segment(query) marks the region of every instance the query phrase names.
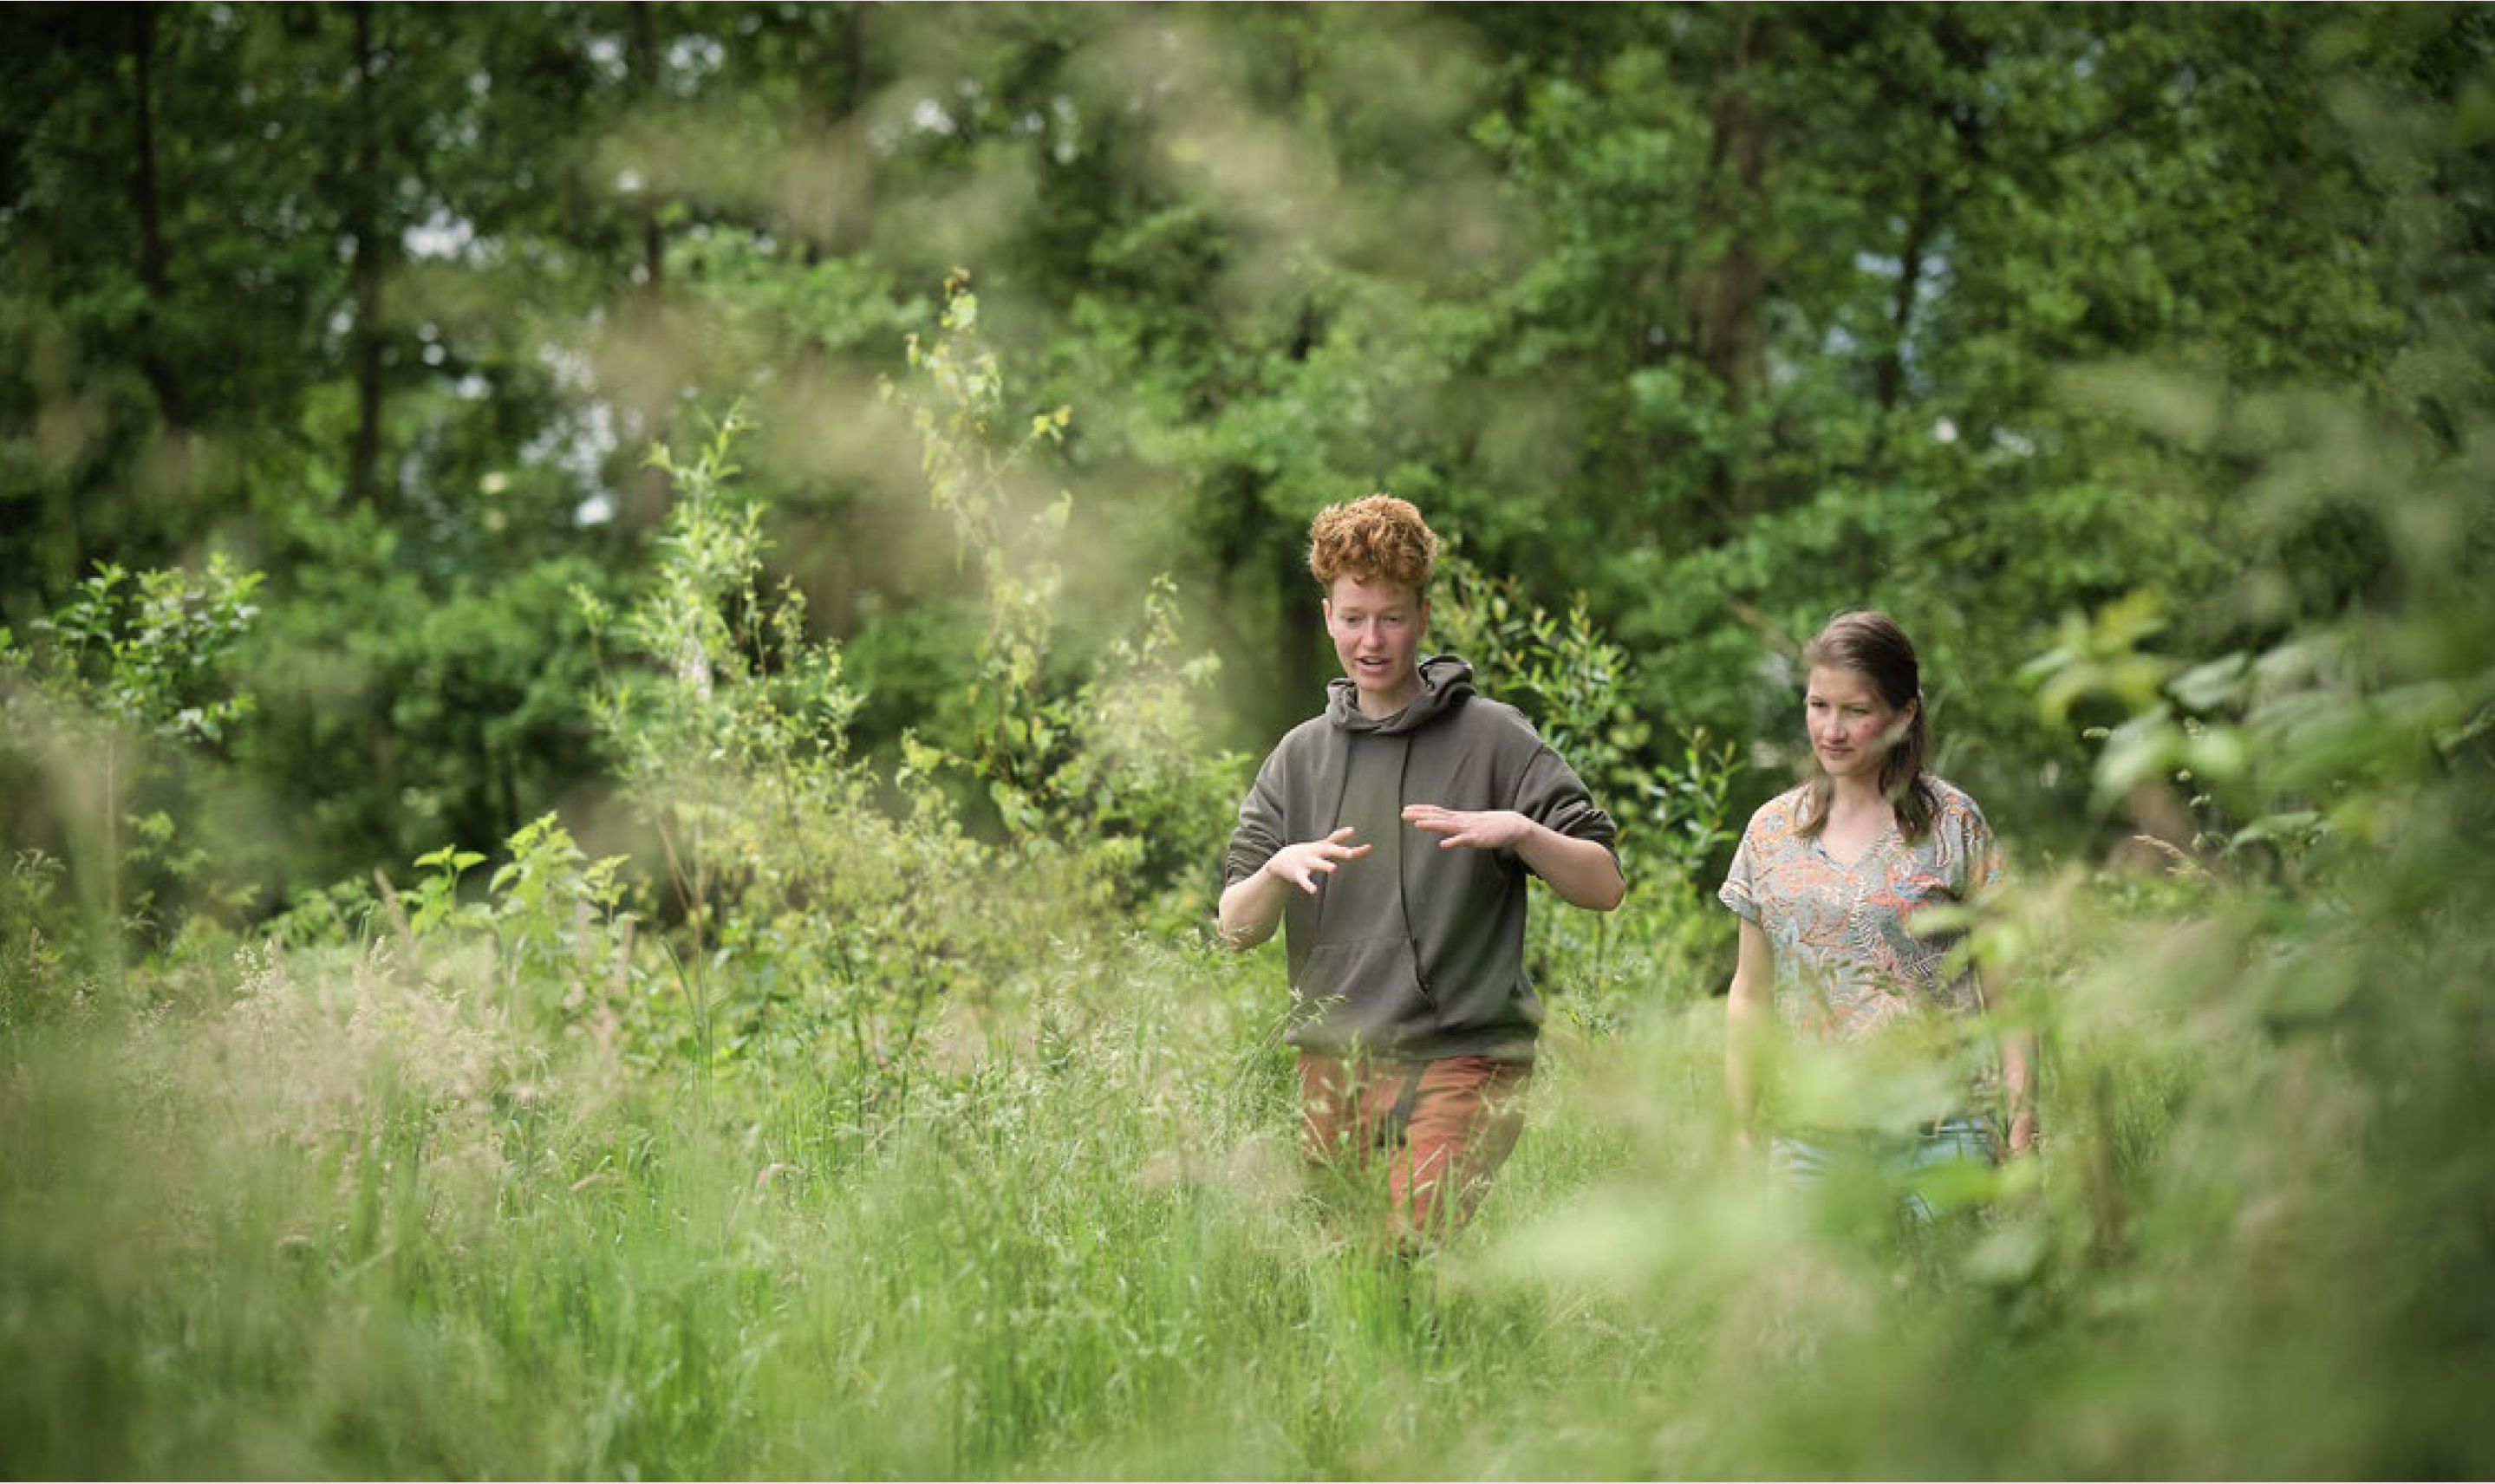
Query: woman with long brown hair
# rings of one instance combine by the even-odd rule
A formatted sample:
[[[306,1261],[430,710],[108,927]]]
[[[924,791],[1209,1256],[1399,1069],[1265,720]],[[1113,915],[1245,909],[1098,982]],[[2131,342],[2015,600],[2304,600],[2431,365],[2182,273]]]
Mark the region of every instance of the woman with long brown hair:
[[[1748,822],[1719,899],[1741,919],[1737,967],[1728,1000],[1727,1078],[1739,1148],[1756,1149],[1776,1033],[1844,1060],[1849,1054],[1964,1045],[1966,1029],[1993,1008],[1980,975],[1952,955],[1961,932],[1933,932],[1917,917],[1932,907],[1969,904],[1998,881],[2002,867],[1994,837],[1974,799],[1927,769],[1928,737],[1918,659],[1908,635],[1885,613],[1858,610],[1837,615],[1803,648],[1805,723],[1813,756],[1806,780],[1759,808]],[[1874,1078],[1867,1104],[1832,1106],[1825,1095],[1786,1111],[1770,1146],[1771,1166],[1789,1180],[1811,1181],[1844,1161],[1872,1161],[1894,1177],[1930,1164],[2024,1153],[2034,1141],[2034,1036],[2022,1032],[1978,1040],[1967,1075],[1935,1105],[1888,1106]],[[1930,1208],[1908,1190],[1907,1209],[1927,1216]]]

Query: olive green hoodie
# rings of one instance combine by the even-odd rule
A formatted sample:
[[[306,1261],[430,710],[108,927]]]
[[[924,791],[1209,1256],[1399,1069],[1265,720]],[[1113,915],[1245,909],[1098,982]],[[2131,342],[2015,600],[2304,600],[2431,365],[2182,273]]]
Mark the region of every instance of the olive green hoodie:
[[[1617,827],[1591,800],[1580,779],[1515,708],[1474,695],[1469,665],[1449,655],[1421,662],[1422,692],[1403,710],[1385,720],[1365,717],[1348,679],[1332,681],[1327,710],[1288,732],[1266,759],[1240,809],[1225,863],[1228,882],[1246,880],[1285,845],[1322,838],[1347,822],[1373,850],[1323,878],[1314,896],[1292,890],[1284,911],[1286,960],[1294,997],[1290,1042],[1316,1053],[1424,1060],[1469,1054],[1529,1060],[1543,1014],[1522,964],[1529,868],[1512,851],[1455,847],[1401,821],[1401,808],[1420,802],[1461,811],[1512,810],[1563,834],[1613,845]]]

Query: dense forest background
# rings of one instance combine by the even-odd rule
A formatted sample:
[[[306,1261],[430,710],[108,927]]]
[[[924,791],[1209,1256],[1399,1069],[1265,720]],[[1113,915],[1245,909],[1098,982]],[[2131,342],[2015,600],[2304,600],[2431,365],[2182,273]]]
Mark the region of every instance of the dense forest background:
[[[840,644],[864,745],[961,727],[983,619],[903,428],[877,393],[966,271],[1015,417],[1070,409],[1020,491],[1074,500],[1051,684],[1101,648],[1157,575],[1173,578],[1186,648],[1220,657],[1211,741],[1252,752],[1314,706],[1328,665],[1299,551],[1315,508],[1382,487],[1418,501],[1477,569],[1556,611],[1577,597],[1631,661],[1615,682],[1627,753],[1663,760],[1699,733],[1738,745],[1751,794],[1792,764],[1790,679],[1774,663],[1841,605],[1889,606],[1930,652],[1941,760],[2035,850],[2098,850],[2083,724],[2039,728],[2021,671],[2118,603],[2178,654],[2221,656],[2339,613],[2387,579],[2381,512],[2336,489],[2242,498],[2257,460],[2328,433],[2263,399],[2319,385],[2451,428],[2454,353],[2487,307],[2435,254],[2477,246],[2475,153],[2418,159],[2418,130],[2479,104],[2487,19],[2480,8],[2063,7],[1030,8],[14,6],[6,165],[8,298],[0,592],[21,636],[108,564],[264,572],[236,661],[254,708],[216,741],[266,832],[237,871],[254,908],[448,843],[489,845],[550,806],[589,807],[603,770],[571,704],[598,663],[573,589],[616,601],[646,564],[671,487],[643,458],[742,402],[761,430],[741,462],[770,507],[771,569],[806,596],[808,633]]]
[[[0,1390],[6,1472],[914,1473],[2460,1473],[2491,1467],[2472,1418],[2495,1334],[2486,839],[2495,689],[2495,13],[2480,5],[11,5],[0,71]],[[1539,907],[1533,963],[1556,1005],[1544,1114],[1472,1256],[1430,1280],[1333,1263],[1273,1220],[1272,1132],[1287,1126],[1278,965],[1205,947],[1229,814],[1255,759],[1332,673],[1302,545],[1317,508],[1385,488],[1454,539],[1435,634],[1535,718],[1623,821],[1630,908],[1599,922]],[[1762,1237],[1717,1159],[1710,1037],[1733,941],[1710,897],[1740,821],[1801,763],[1794,652],[1830,613],[1891,610],[1922,645],[1939,768],[1986,804],[2021,885],[1976,932],[2048,1031],[2047,1175],[2005,1174],[1993,1225],[1929,1303]],[[1874,1364],[1886,1344],[1954,1372],[1994,1421],[1946,1414]],[[1450,1376],[1507,1398],[1461,1437],[1422,1426]]]

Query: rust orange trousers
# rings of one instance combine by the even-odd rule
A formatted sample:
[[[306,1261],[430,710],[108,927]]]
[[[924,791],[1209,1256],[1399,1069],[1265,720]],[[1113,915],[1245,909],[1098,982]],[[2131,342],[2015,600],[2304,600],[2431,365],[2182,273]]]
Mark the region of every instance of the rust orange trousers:
[[[1495,1173],[1519,1141],[1532,1063],[1468,1055],[1424,1062],[1354,1061],[1305,1053],[1300,1060],[1303,1155],[1322,1169],[1367,1171],[1385,1161],[1390,1207],[1405,1234],[1443,1234],[1468,1221]]]

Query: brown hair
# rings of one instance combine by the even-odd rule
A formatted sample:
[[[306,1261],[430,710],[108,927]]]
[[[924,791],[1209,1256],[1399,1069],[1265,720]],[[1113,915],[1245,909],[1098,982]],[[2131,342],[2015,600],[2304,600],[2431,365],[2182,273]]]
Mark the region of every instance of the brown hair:
[[[1322,510],[1310,524],[1309,568],[1319,583],[1330,589],[1338,576],[1348,575],[1361,582],[1389,581],[1409,587],[1416,598],[1425,596],[1433,572],[1440,542],[1411,503],[1382,492]]]
[[[1901,712],[1912,703],[1912,715],[1882,757],[1878,784],[1892,807],[1901,834],[1911,844],[1929,832],[1938,805],[1924,769],[1929,740],[1922,701],[1919,663],[1911,640],[1890,616],[1872,609],[1836,614],[1801,651],[1804,671],[1825,667],[1846,669],[1865,676],[1889,706]],[[1833,784],[1813,753],[1809,779],[1810,790],[1805,819],[1797,832],[1805,838],[1817,835],[1826,824]]]

